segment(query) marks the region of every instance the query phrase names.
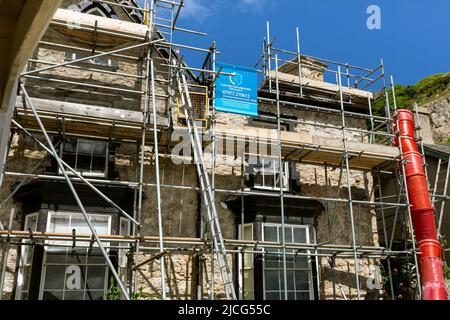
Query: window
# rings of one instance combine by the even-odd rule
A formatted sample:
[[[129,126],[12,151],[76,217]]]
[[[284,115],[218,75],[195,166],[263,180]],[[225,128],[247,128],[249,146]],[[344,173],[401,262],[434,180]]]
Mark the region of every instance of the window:
[[[258,189],[271,190],[280,190],[281,186],[280,171],[280,162],[274,158],[264,157],[258,157],[257,162],[253,167],[254,188]],[[289,191],[289,166],[287,162],[282,162],[282,170],[284,175],[283,182],[283,187],[282,187],[284,191]]]
[[[32,268],[33,254],[32,246],[27,245],[23,245],[20,249],[19,271],[18,271],[16,291],[15,298],[16,300],[27,299],[29,290],[31,269]],[[38,216],[37,212],[26,216],[25,220],[24,229],[26,231],[30,230],[33,232],[37,231]],[[30,240],[22,240],[23,243],[30,243]]]
[[[98,57],[93,59],[85,60],[79,63],[89,67],[98,67],[98,66],[110,69],[113,71],[117,70],[119,66],[119,62],[117,60],[113,60],[104,56],[100,57]],[[77,53],[71,52],[65,52],[65,62],[68,62],[80,59],[86,58],[92,55],[92,54],[85,52],[81,53],[81,52]]]
[[[127,266],[127,258],[126,254],[130,247],[129,243],[120,242],[118,246],[125,249],[119,249],[119,267],[124,268],[128,267]],[[126,218],[120,217],[120,227],[119,234],[123,236],[130,236],[131,232],[131,224],[130,220]]]
[[[300,255],[296,254],[296,250],[286,250],[287,289],[289,300],[309,300],[314,298],[311,260],[310,256]],[[284,300],[284,283],[283,260],[282,249],[268,249],[264,256],[263,263],[264,298],[268,300]],[[285,225],[285,237],[286,243],[309,243],[309,234],[307,226],[303,226]],[[263,224],[262,235],[263,241],[282,242],[282,226],[275,224]],[[301,251],[304,253],[308,251]]]
[[[260,110],[259,112],[259,116],[255,117],[249,118],[249,125],[254,127],[278,130],[278,120],[277,122],[278,117],[276,113],[269,112]],[[281,131],[293,131],[297,120],[297,117],[287,114],[283,114],[280,118],[280,127]]]
[[[254,300],[255,295],[254,294],[254,255],[251,253],[245,253],[242,265],[243,266],[238,269],[243,271],[241,277],[243,284],[241,282],[242,294],[242,298],[246,300]],[[253,224],[246,224],[242,227],[244,228],[244,233],[243,237],[240,237],[244,240],[253,240]],[[242,232],[242,228],[239,228],[240,232]]]
[[[98,244],[94,242],[92,250],[89,247],[91,241],[77,241],[75,247],[71,248],[52,247],[47,246],[44,253],[39,299],[49,300],[100,300],[104,298],[107,287],[108,277],[108,267],[105,259],[98,248]],[[77,234],[91,234],[91,231],[82,213],[66,212],[49,212],[47,223],[47,232],[56,233],[71,233],[74,228]],[[98,214],[88,214],[88,218],[98,235],[111,235],[111,216]],[[46,240],[46,244],[55,244],[64,245],[71,244],[72,240],[64,242],[58,241]],[[102,242],[107,248],[110,243]]]
[[[267,248],[263,254],[246,253],[239,257],[239,268],[240,272],[239,279],[241,298],[247,300],[259,299],[272,300],[284,300],[285,290],[284,283],[283,260],[282,248]],[[313,263],[309,250],[298,250],[286,249],[286,256],[287,293],[289,300],[310,300],[314,299],[314,286],[318,284],[314,280],[313,270],[318,271],[313,267]],[[257,240],[282,243],[282,228],[281,224],[269,223],[258,223],[239,225],[240,234],[240,238],[244,240]],[[286,243],[311,243],[310,238],[310,227],[306,225],[295,225],[285,224],[285,239]]]
[[[74,250],[71,249],[53,250],[45,252],[42,274],[41,287],[39,299],[50,300],[103,300],[107,289],[108,269],[105,258],[98,252],[93,251],[89,253],[89,248],[78,248]]]
[[[56,212],[49,212],[47,224],[47,232],[56,233],[72,233],[73,228],[77,234],[86,234],[90,235],[91,231],[82,213]],[[111,235],[111,216],[107,215],[92,214],[88,214],[88,217],[95,231],[100,235]],[[58,241],[46,240],[46,243],[51,244],[70,244],[73,242],[69,241],[64,242]],[[77,241],[76,246],[89,246],[89,241]],[[110,245],[106,242],[102,243],[106,246]],[[94,243],[94,247],[99,245]]]
[[[108,154],[109,150],[107,142],[103,141],[90,140],[73,138],[67,138],[61,149],[62,153],[61,155],[63,160],[70,166],[79,173],[85,176],[102,177],[107,177],[108,173]]]

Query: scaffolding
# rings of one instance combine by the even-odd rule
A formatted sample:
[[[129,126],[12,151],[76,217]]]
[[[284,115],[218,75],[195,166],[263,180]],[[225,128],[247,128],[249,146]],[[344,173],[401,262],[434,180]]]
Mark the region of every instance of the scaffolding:
[[[11,246],[23,247],[39,245],[53,247],[74,247],[77,243],[88,242],[91,249],[95,242],[100,249],[125,299],[137,292],[137,275],[141,276],[152,289],[160,292],[160,299],[167,299],[167,268],[164,257],[171,252],[185,252],[198,256],[212,256],[210,270],[199,271],[208,283],[208,299],[214,299],[214,274],[220,273],[227,299],[242,299],[233,280],[229,257],[265,253],[272,249],[281,249],[284,281],[283,296],[288,299],[286,259],[288,255],[303,255],[316,260],[316,267],[320,258],[354,260],[356,297],[361,300],[360,260],[387,258],[389,276],[392,282],[391,258],[406,257],[413,260],[417,269],[417,258],[406,181],[399,167],[405,165],[401,149],[395,152],[379,152],[356,146],[351,139],[352,135],[359,134],[364,147],[383,145],[389,147],[398,134],[392,131],[396,107],[394,84],[392,77],[393,102],[389,98],[383,61],[373,69],[304,55],[301,49],[299,28],[296,32],[296,51],[275,48],[268,22],[263,54],[255,66],[263,78],[258,103],[276,106],[276,116],[259,115],[259,119],[276,121],[276,137],[266,142],[276,150],[278,161],[322,167],[325,171],[326,196],[305,196],[287,193],[280,187],[278,193],[247,189],[244,184],[245,171],[241,169],[241,189],[216,187],[218,136],[225,132],[218,122],[214,103],[215,81],[219,75],[232,76],[216,69],[217,52],[216,43],[205,49],[174,42],[174,33],[179,32],[202,36],[206,34],[176,26],[185,1],[152,0],[146,9],[130,7],[148,17],[148,25],[138,25],[132,30],[108,27],[101,20],[75,13],[75,17],[83,17],[83,23],[73,28],[57,14],[50,25],[69,36],[82,40],[79,47],[68,46],[57,39],[42,39],[40,47],[78,52],[81,57],[61,63],[43,60],[36,56],[29,60],[28,68],[22,75],[21,91],[24,102],[18,102],[12,129],[31,138],[57,162],[62,176],[35,173],[44,160],[29,172],[3,172],[8,177],[21,181],[1,203],[2,208],[24,184],[34,179],[68,182],[92,234],[58,233],[13,230],[13,210],[7,228],[1,227],[2,252],[0,289],[3,294],[6,266]],[[49,135],[56,135],[98,138],[135,145],[139,161],[134,182],[84,177],[61,159]],[[215,204],[218,193],[242,197],[256,195],[279,199],[282,234],[280,242],[261,241],[223,238]],[[336,206],[345,204],[350,220],[351,244],[332,244],[331,230],[329,240],[321,243],[291,243],[286,240],[284,206],[287,199],[318,200],[325,204],[331,227]],[[177,238],[164,235],[164,215],[161,193],[165,191],[193,190],[201,195],[206,214],[202,216],[200,238]],[[122,94],[132,101],[143,102],[140,110],[114,110],[103,106],[77,113],[77,104],[56,102],[53,106],[32,97],[35,84],[48,82],[79,90],[89,90],[113,99],[115,94]],[[193,154],[200,186],[165,184],[161,181],[160,157],[169,154],[174,145],[170,138],[173,129],[189,131],[194,150]],[[83,202],[74,187],[73,183],[82,183],[130,220],[133,226],[131,235],[105,236],[97,233],[89,221]],[[355,205],[364,205],[381,215],[384,246],[378,245],[369,246],[358,243],[354,209]],[[282,132],[281,123],[301,124],[310,128],[316,126],[340,131],[339,145],[328,145],[310,141],[304,142],[288,139]],[[50,71],[61,70],[78,70],[136,80],[136,86],[118,85],[107,86],[88,80],[68,80],[52,75]],[[156,189],[157,236],[143,236],[144,188]],[[134,211],[129,213],[101,192],[97,185],[128,186],[134,190]],[[339,125],[323,124],[285,117],[281,111],[284,107],[330,114],[340,118]],[[115,248],[123,249],[123,244],[129,249],[131,283],[125,284],[111,262],[106,250]],[[373,189],[368,200],[355,199],[352,191],[352,170],[373,173]],[[84,62],[102,58],[123,60],[137,64],[136,73],[123,73],[89,65]],[[155,259],[160,261],[161,288],[156,288],[140,269]],[[199,139],[199,131],[204,125],[211,136],[212,152],[210,173],[203,161],[203,152],[207,145]],[[201,68],[193,68],[185,64],[179,50],[187,50],[207,56]],[[146,182],[145,163],[149,146],[155,167],[155,182]],[[395,194],[384,194],[382,176],[392,178],[397,186]],[[336,196],[330,194],[329,170],[339,170]],[[305,78],[305,68],[325,74],[321,82]],[[397,224],[401,224],[404,246],[393,248]],[[353,128],[347,125],[349,117],[366,121],[368,129]],[[238,127],[230,138],[247,143],[248,139]],[[395,211],[391,232],[385,220],[387,211]],[[377,103],[384,103],[384,115],[375,114],[372,107]],[[111,42],[121,48],[112,50],[99,49],[102,44]],[[200,100],[208,99],[197,108],[190,98],[197,93]],[[284,185],[285,173],[279,165],[280,186]],[[141,253],[152,253],[151,258],[141,261]],[[433,199],[445,200],[446,191],[441,195],[434,194]],[[439,224],[440,229],[444,207],[442,203]],[[348,298],[338,283],[343,299]],[[204,298],[200,289],[196,299]],[[39,134],[44,134],[45,142],[40,141]],[[193,87],[201,85],[200,93]],[[112,1],[95,0],[107,4]],[[447,183],[450,170],[446,170]],[[242,205],[242,218],[246,211]],[[392,286],[390,295],[395,298]],[[341,194],[346,187],[347,195]]]

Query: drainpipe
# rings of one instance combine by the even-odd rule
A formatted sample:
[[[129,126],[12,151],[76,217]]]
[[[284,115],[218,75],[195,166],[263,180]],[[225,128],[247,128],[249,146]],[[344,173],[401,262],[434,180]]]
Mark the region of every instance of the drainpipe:
[[[442,251],[442,247],[437,238],[437,234],[434,210],[430,197],[425,171],[423,165],[422,155],[419,151],[415,138],[415,130],[414,117],[412,111],[402,109],[397,111],[397,120],[394,126],[395,132],[399,132],[401,138],[396,137],[395,142],[396,146],[401,146],[404,154],[406,183],[408,188],[408,194],[411,206],[412,221],[417,243],[421,251],[419,262],[419,268],[422,290],[422,295],[424,300],[447,300],[446,286],[443,275],[443,263],[441,257]]]

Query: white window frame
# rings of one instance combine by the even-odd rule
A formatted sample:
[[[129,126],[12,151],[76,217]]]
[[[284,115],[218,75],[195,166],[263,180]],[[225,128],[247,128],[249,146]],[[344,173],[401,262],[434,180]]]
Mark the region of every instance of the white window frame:
[[[22,300],[22,299],[24,293],[29,293],[29,287],[24,290],[25,281],[25,277],[31,277],[31,272],[33,256],[33,251],[31,246],[27,245],[22,245],[20,251],[19,268],[16,283],[15,300]],[[35,212],[37,213],[32,213],[25,216],[24,230],[27,231],[30,227],[32,232],[38,231],[37,230],[38,221],[39,217],[39,213]],[[29,221],[31,217],[36,217],[35,225],[31,227],[29,225]],[[22,243],[30,243],[31,241],[23,238]],[[28,268],[28,272],[24,270]]]
[[[307,268],[308,273],[309,293],[309,299],[314,301],[314,287],[312,271],[312,263],[311,256],[309,255],[307,260],[308,266],[308,270]],[[310,226],[306,225],[285,224],[284,227],[287,228],[291,228],[292,232],[294,229],[305,229],[306,235],[306,240],[309,245],[311,243],[310,234]],[[278,233],[278,228],[282,228],[282,223],[261,223],[261,231],[262,241],[265,241],[264,227],[277,227],[277,235]],[[263,272],[262,278],[263,284],[263,299],[266,300],[266,291],[265,274],[266,270],[265,266],[266,260],[266,252],[263,255],[263,262],[262,266]],[[312,254],[310,250],[305,250],[308,254]],[[294,241],[294,234],[292,233],[292,238]],[[282,239],[281,238],[279,242],[282,243]],[[284,288],[283,289],[284,292]]]
[[[75,164],[73,167],[74,170],[81,175],[87,177],[91,177],[106,178],[109,173],[109,144],[107,141],[95,140],[91,139],[81,138],[74,137],[73,139],[76,139],[76,147],[77,149],[75,153],[76,161],[75,159]],[[92,144],[96,141],[104,142],[106,146],[105,155],[104,171],[99,173],[86,171],[77,170],[77,161],[79,154],[79,141],[91,142]],[[60,158],[63,159],[64,155],[64,147],[67,142],[63,141],[60,148]],[[91,160],[91,166],[89,170],[92,170],[92,163],[94,155],[94,149],[92,146],[91,156],[90,154]],[[71,171],[67,171],[68,175],[75,175]],[[58,174],[62,174],[60,167],[58,170]]]
[[[130,244],[128,243],[123,242],[119,242],[119,247],[122,249],[119,249],[118,256],[118,263],[119,267],[124,268],[126,268],[126,250],[130,248]],[[120,217],[119,222],[119,235],[124,236],[130,236],[131,234],[131,222],[128,218],[122,217]],[[125,232],[122,228],[122,224],[124,221],[127,225],[127,229]]]
[[[42,263],[41,276],[41,280],[39,290],[39,300],[42,300],[45,288],[44,288],[46,277],[47,266],[53,266],[51,265],[61,266],[65,266],[66,268],[70,265],[65,265],[62,263],[46,263],[48,251],[44,251],[44,254]],[[107,289],[109,280],[108,275],[109,268],[105,260],[105,263],[99,264],[94,263],[90,264],[86,263],[76,264],[79,266],[83,266],[87,267],[92,266],[104,266],[105,272],[104,278],[103,295],[103,299],[106,300]],[[87,278],[85,275],[84,280],[84,286],[83,297],[85,297],[87,292],[86,287]],[[55,290],[58,291],[63,291],[63,300],[65,300],[64,297],[66,290],[65,285],[63,290]],[[66,283],[67,273],[65,273],[64,278],[64,286]],[[93,290],[99,292],[102,290]],[[88,248],[84,249],[88,251]],[[66,253],[67,255],[67,250]]]
[[[48,232],[50,228],[52,216],[57,214],[78,215],[84,218],[83,214],[81,212],[67,211],[49,211],[48,213],[46,227],[46,231]],[[108,233],[103,235],[111,235],[112,225],[112,216],[110,215],[104,214],[88,213],[88,217],[94,216],[99,217],[108,217]],[[83,241],[76,241],[78,247],[82,247],[89,246],[90,239]],[[61,241],[44,240],[46,244],[52,244],[57,243],[61,244]],[[98,247],[98,243],[94,243],[92,247]],[[109,242],[102,243],[106,246],[109,246]],[[69,226],[72,219],[70,215]],[[45,246],[45,250],[48,250],[48,246]],[[70,240],[65,243],[71,243],[72,241]],[[106,251],[110,251],[107,248]],[[70,229],[70,233],[72,232]]]
[[[276,177],[280,170],[273,170],[267,171],[273,174],[264,174],[267,169],[264,164],[265,161],[274,161],[275,163],[279,163],[279,160],[272,157],[260,157],[257,162],[262,164],[261,166],[255,165],[253,167],[253,176],[255,177],[254,182],[254,186],[253,184],[254,189],[276,191],[280,191],[280,187],[282,182],[283,182],[284,186],[283,187],[283,191],[289,192],[289,174],[290,170],[288,162],[282,161],[281,164],[284,168],[283,169],[283,176],[284,174],[283,181],[280,180],[280,186],[278,186],[276,181]],[[273,179],[273,185],[267,185],[265,182],[265,177],[270,175]],[[261,185],[256,183],[256,176],[257,174],[261,175],[263,180],[263,184]]]
[[[101,58],[97,58],[86,60],[81,63],[85,64],[95,66],[102,68],[107,68],[116,69],[116,71],[119,67],[119,63],[117,60],[113,60],[110,58],[99,57]],[[85,54],[78,54],[75,52],[67,52],[67,55],[65,55],[65,59],[67,62],[72,61],[91,56],[89,53]],[[70,58],[67,57],[70,55]]]
[[[53,264],[46,263],[47,255],[49,247],[45,245],[43,260],[42,259],[41,279],[39,291],[39,300],[43,299],[44,288],[46,272],[46,267]],[[52,216],[57,214],[70,215],[69,222],[69,226],[72,219],[72,215],[76,215],[84,217],[81,212],[65,211],[49,211],[47,218],[46,231],[49,231],[51,223]],[[92,216],[99,217],[107,217],[108,219],[107,227],[108,233],[105,235],[111,235],[112,225],[112,216],[110,215],[104,214],[88,213],[88,217],[91,218]],[[98,265],[101,266],[105,265],[105,275],[104,296],[104,300],[106,297],[106,293],[109,279],[107,278],[108,272],[108,267],[105,260],[105,264],[89,264],[85,263],[79,265],[88,266],[94,266]],[[84,249],[88,250],[89,240],[87,241],[77,241],[77,248],[80,250]],[[45,240],[46,245],[54,243],[50,240]],[[92,247],[98,247],[98,244],[94,243]],[[104,245],[109,247],[109,241],[107,244],[105,241]],[[55,265],[63,265],[63,263],[58,263]],[[87,281],[87,277],[85,277],[85,282]],[[66,252],[71,249],[67,248]],[[110,249],[106,249],[107,253]],[[86,293],[86,289],[84,295],[84,297]],[[57,243],[61,243],[60,241]],[[63,291],[65,292],[65,288]]]
[[[238,254],[238,277],[239,295],[239,299],[242,300],[254,300],[255,293],[253,284],[253,297],[249,297],[248,299],[244,296],[245,291],[244,282],[244,272],[246,269],[245,260],[249,259],[253,262],[254,257],[253,253]],[[254,223],[248,223],[246,224],[240,224],[238,230],[238,235],[239,239],[244,240],[253,240],[255,232]],[[251,228],[251,239],[245,239],[242,233],[243,229],[247,227]],[[238,249],[243,249],[242,247]]]

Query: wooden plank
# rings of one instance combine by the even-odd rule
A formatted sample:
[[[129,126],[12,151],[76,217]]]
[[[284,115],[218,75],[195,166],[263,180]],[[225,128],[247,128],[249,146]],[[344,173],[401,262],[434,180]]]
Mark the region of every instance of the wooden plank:
[[[148,26],[125,21],[116,19],[112,19],[89,14],[62,9],[58,9],[53,17],[52,21],[58,23],[65,24],[70,27],[71,30],[80,30],[79,27],[85,27],[94,28],[97,21],[97,29],[125,35],[129,35],[145,39],[148,31]]]
[[[331,92],[336,94],[339,93],[339,86],[335,84],[330,83],[306,78],[301,79],[302,86],[309,87]],[[358,89],[342,86],[342,90],[345,95],[349,95],[363,99],[373,98],[373,92],[365,91]],[[294,75],[278,72],[278,77],[280,81],[298,85],[300,84],[299,77]],[[271,78],[274,79],[276,78],[276,71],[273,70],[269,72]]]
[[[135,125],[142,126],[143,118],[142,112],[129,110],[119,109],[75,103],[42,99],[32,98],[31,99],[35,107],[38,112],[46,112],[51,114],[64,115],[70,115],[110,121],[115,121],[119,123],[128,123]],[[168,120],[166,117],[158,116],[157,121],[158,126],[168,126]],[[21,98],[19,97],[16,102],[16,109],[25,109]],[[150,124],[153,124],[153,119],[151,116]]]

